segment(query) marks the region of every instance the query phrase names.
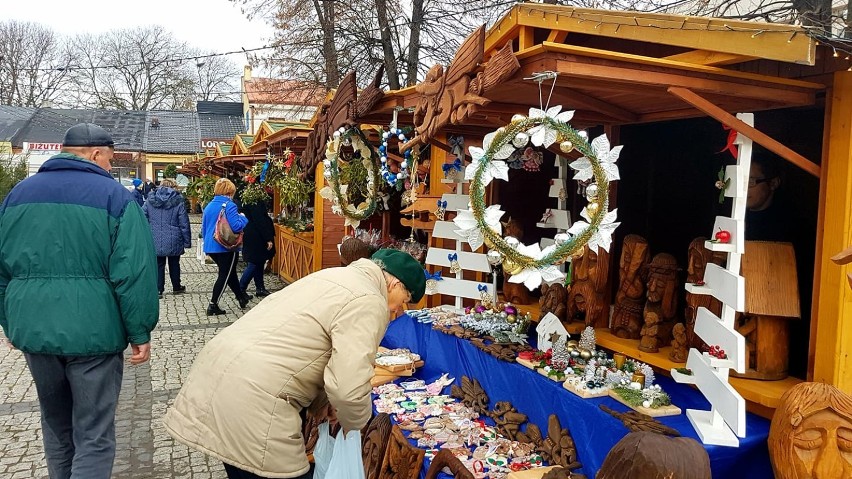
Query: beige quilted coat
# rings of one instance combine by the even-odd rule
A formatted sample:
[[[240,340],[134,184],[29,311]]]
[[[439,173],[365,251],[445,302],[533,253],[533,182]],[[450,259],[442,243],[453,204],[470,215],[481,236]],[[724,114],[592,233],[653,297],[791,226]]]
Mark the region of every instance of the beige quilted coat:
[[[264,477],[279,478],[297,477],[308,471],[299,412],[325,393],[332,405],[338,409],[338,420],[345,430],[362,429],[371,417],[370,384],[375,353],[388,325],[387,287],[382,271],[372,261],[363,259],[342,268],[330,268],[311,274],[267,298],[213,338],[197,356],[188,377],[164,420],[166,431],[180,442],[239,468]]]

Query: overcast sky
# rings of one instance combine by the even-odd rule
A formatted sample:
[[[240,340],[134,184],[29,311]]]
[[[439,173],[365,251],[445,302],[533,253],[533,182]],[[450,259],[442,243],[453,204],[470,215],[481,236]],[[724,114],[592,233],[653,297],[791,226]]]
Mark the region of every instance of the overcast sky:
[[[3,0],[2,15],[3,19],[30,21],[43,24],[64,35],[86,32],[97,33],[114,29],[156,24],[161,25],[173,33],[175,37],[195,47],[220,52],[254,48],[265,45],[272,34],[272,29],[260,19],[248,20],[241,14],[239,6],[227,0],[148,0],[133,2],[118,0]],[[239,68],[245,64],[245,54],[230,56]]]

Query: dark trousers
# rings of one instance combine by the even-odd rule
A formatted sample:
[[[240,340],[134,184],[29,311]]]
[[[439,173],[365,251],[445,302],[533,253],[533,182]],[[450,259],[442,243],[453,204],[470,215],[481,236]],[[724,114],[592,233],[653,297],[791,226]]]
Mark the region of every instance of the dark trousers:
[[[180,270],[180,256],[157,256],[158,270],[158,290],[161,295],[164,291],[165,283],[165,272],[166,262],[168,262],[169,274],[173,290],[180,289],[181,285]]]
[[[264,281],[264,272],[263,265],[257,265],[254,263],[248,262],[244,271],[239,281],[240,290],[244,291],[248,288],[249,282],[253,279],[257,291],[261,291],[265,290]]]
[[[236,270],[236,264],[237,252],[228,252],[226,253],[210,253],[209,255],[218,266],[218,275],[214,285],[211,301],[210,302],[217,305],[224,290],[226,284],[233,292],[238,299],[242,297]]]
[[[236,467],[232,466],[228,464],[224,464],[224,467],[227,474],[228,479],[264,479],[263,477],[240,469]],[[293,479],[313,479],[313,465],[311,465],[311,470],[304,474]]]
[[[23,353],[35,383],[39,400],[44,447],[50,479],[110,479],[116,450],[115,431],[115,415],[123,374],[123,353],[100,356],[78,357]]]

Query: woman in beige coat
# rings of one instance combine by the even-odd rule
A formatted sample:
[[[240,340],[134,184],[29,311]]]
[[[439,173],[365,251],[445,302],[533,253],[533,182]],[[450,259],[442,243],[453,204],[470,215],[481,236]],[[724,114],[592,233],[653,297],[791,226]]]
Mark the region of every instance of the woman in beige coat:
[[[425,277],[421,264],[405,252],[380,249],[371,259],[362,259],[342,268],[330,268],[312,274],[273,294],[211,340],[197,356],[189,376],[164,420],[166,431],[180,442],[223,461],[229,478],[309,478],[309,465],[305,453],[300,413],[304,407],[324,407],[326,395],[328,402],[327,413],[338,421],[345,431],[363,429],[371,415],[370,384],[376,350],[390,320],[402,313],[404,302],[418,302],[425,292]]]

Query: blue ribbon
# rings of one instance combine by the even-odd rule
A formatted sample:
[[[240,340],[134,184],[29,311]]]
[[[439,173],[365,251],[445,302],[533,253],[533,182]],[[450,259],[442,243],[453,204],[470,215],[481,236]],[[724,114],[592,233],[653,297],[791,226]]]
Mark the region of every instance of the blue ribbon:
[[[482,292],[486,292],[488,291],[488,287],[487,285],[479,284],[478,287],[478,291]]]
[[[447,255],[450,262],[459,260],[458,259],[458,254],[456,253],[452,253]]]
[[[445,201],[438,200],[437,202],[437,206],[440,208],[445,209],[447,206],[447,202]]]
[[[462,167],[462,163],[460,159],[456,157],[456,160],[452,163],[446,163],[442,165],[443,171],[445,175],[451,170],[456,169],[454,170],[461,171]]]
[[[430,274],[429,271],[424,269],[424,272],[426,280],[430,280],[431,279],[439,281],[443,280],[441,271],[440,270],[433,274]]]
[[[265,179],[269,166],[269,160],[268,160],[264,163],[259,179],[259,183],[263,183]]]

